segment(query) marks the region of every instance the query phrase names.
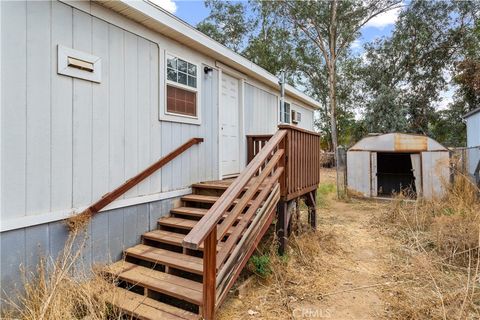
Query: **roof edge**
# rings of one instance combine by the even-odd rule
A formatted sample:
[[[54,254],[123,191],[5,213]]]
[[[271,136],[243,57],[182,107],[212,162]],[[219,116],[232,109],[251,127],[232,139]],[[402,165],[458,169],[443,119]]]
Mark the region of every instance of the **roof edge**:
[[[480,112],[480,107],[477,108],[465,114],[463,117],[465,119],[475,114]]]
[[[220,61],[236,69],[240,68],[245,70],[239,70],[252,76],[258,80],[272,87],[279,87],[278,78],[263,68],[223,45],[201,32],[186,22],[160,7],[148,1],[128,0],[116,0],[147,18],[156,21],[162,28],[166,28],[191,41],[203,48],[203,53],[217,59],[217,57],[211,55],[212,51],[222,58]],[[316,100],[292,86],[287,84],[285,88],[287,94],[305,103],[313,109],[319,109],[322,105]],[[121,14],[125,10],[117,6],[108,8],[111,10]],[[106,0],[92,0],[100,4],[104,3]]]

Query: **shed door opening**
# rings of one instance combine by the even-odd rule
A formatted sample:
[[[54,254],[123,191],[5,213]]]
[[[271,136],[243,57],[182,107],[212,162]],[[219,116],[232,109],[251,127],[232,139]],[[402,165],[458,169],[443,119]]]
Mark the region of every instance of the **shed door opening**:
[[[416,195],[415,180],[410,153],[377,153],[377,176],[378,196],[390,196],[395,193],[399,193],[402,191],[408,191],[409,194]]]

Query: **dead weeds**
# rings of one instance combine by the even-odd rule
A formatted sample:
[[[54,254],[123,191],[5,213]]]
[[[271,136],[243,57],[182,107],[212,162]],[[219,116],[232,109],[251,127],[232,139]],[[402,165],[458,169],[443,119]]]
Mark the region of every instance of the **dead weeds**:
[[[249,277],[249,289],[244,292],[233,289],[232,293],[237,291],[236,297],[232,294],[219,311],[219,319],[246,319],[253,316],[257,319],[291,319],[292,311],[297,303],[313,303],[321,299],[323,294],[331,288],[335,273],[331,263],[331,255],[337,255],[340,251],[336,243],[336,236],[332,231],[320,229],[314,232],[306,225],[303,212],[299,221],[294,222],[296,232],[290,235],[288,249],[285,255],[280,257],[277,253],[276,240],[273,234],[263,244],[257,251],[255,255],[267,255],[269,260],[270,272],[267,277],[261,277],[255,276],[251,265],[247,268],[245,277]],[[323,277],[317,277],[320,273]]]
[[[454,183],[448,186],[446,195],[441,199],[427,200],[421,199],[415,202],[404,201],[402,196],[397,197],[381,217],[378,226],[383,230],[387,230],[390,235],[400,240],[403,245],[395,254],[390,269],[390,275],[397,285],[384,291],[384,299],[389,306],[388,318],[393,319],[480,319],[480,254],[479,250],[480,238],[480,203],[478,198],[479,190],[463,175],[457,174]]]
[[[92,274],[81,264],[81,258],[86,237],[79,229],[71,232],[63,250],[56,259],[41,259],[36,270],[24,273],[24,286],[23,291],[16,294],[10,292],[10,296],[14,298],[3,301],[1,319],[47,320],[80,319],[98,320],[105,319],[120,319],[121,315],[113,310],[102,297],[104,293],[110,292],[114,284],[98,274]]]

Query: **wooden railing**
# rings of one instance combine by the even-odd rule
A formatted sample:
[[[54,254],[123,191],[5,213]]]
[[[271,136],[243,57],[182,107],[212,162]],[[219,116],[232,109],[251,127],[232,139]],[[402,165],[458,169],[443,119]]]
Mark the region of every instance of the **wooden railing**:
[[[287,160],[286,169],[286,188],[282,192],[282,197],[286,201],[296,198],[309,192],[317,189],[320,179],[320,134],[289,125],[280,125],[279,128],[287,130],[287,142],[286,153]]]
[[[217,308],[221,303],[271,223],[275,215],[277,204],[279,209],[279,219],[281,227],[276,233],[285,238],[288,225],[287,201],[308,194],[307,204],[314,204],[313,193],[319,183],[320,153],[320,143],[318,134],[283,124],[273,136],[267,135],[248,136],[248,165],[183,240],[183,247],[190,249],[198,249],[204,242],[203,263],[203,300],[202,315],[204,319],[213,319]],[[231,231],[227,239],[223,241],[229,230]],[[223,242],[217,251],[219,241]],[[309,220],[311,215],[311,209],[309,209]],[[234,226],[235,221],[239,222]]]
[[[279,130],[263,147],[256,156],[247,166],[184,239],[183,244],[184,248],[197,249],[204,241],[203,270],[203,306],[202,311],[204,319],[213,319],[216,307],[221,303],[240,272],[273,219],[276,205],[280,197],[281,188],[279,183],[284,172],[285,164],[285,138],[287,134],[287,130]],[[232,231],[217,253],[217,245],[225,236],[230,228]],[[232,228],[235,221],[239,222]]]
[[[316,189],[320,180],[320,134],[290,125],[279,125],[279,130],[287,130],[286,145],[286,168],[284,180],[285,188],[281,191],[282,200],[287,201],[296,198]],[[264,146],[264,142],[268,135],[249,135],[247,138],[247,159],[249,163]]]
[[[273,135],[269,134],[271,135],[265,134],[267,135],[247,135],[247,163],[249,163],[255,156],[265,145],[268,141]]]
[[[142,181],[149,176],[158,170],[188,149],[193,146],[204,141],[204,138],[192,138],[168,154],[161,158],[156,162],[145,169],[135,176],[131,178],[121,185],[112,191],[104,195],[97,201],[84,210],[82,213],[83,214],[93,215],[98,212],[119,197]]]

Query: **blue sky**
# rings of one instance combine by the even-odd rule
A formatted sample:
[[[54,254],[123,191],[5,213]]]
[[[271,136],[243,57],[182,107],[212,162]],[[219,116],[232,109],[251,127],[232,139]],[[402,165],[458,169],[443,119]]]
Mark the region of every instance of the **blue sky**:
[[[188,23],[194,26],[204,19],[209,15],[209,11],[205,6],[203,0],[149,0],[153,2],[169,11]],[[356,52],[361,53],[361,47],[364,42],[368,42],[385,35],[389,35],[398,16],[399,10],[393,10],[377,17],[370,21],[368,25],[362,29],[362,36],[352,44],[352,47]]]
[[[400,12],[400,9],[394,9],[378,16],[371,20],[361,31],[361,36],[351,46],[354,53],[361,55],[363,51],[362,46],[364,43],[372,41],[380,37],[390,35],[393,29],[395,23]],[[205,6],[203,0],[148,0],[155,3],[193,26],[194,26],[204,19],[209,16],[209,11]],[[444,109],[451,100],[452,102],[453,89],[450,87],[442,93],[443,99],[438,105],[437,108]],[[403,3],[408,3],[408,0],[407,0]]]

